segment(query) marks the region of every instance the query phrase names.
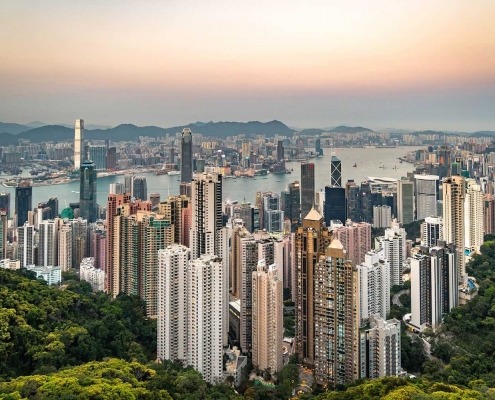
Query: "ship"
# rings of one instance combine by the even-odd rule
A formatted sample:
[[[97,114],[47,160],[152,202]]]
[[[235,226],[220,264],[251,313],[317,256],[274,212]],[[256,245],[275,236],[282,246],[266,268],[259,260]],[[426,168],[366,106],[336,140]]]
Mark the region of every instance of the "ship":
[[[176,170],[172,170],[168,172],[168,175],[174,176],[175,175],[180,175],[181,172]]]

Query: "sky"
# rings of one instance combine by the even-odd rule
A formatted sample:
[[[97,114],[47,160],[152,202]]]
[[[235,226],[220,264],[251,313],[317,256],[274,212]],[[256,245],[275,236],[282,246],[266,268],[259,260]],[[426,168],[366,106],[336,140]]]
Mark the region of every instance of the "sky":
[[[426,1],[368,0],[253,0],[240,2],[232,0],[0,0],[0,121],[26,123],[33,121],[52,123],[70,123],[77,118],[83,118],[86,124],[117,125],[124,122],[142,125],[174,126],[196,121],[266,121],[277,119],[296,127],[330,127],[340,125],[364,126],[372,128],[439,129],[462,131],[495,130],[495,0],[430,0]]]

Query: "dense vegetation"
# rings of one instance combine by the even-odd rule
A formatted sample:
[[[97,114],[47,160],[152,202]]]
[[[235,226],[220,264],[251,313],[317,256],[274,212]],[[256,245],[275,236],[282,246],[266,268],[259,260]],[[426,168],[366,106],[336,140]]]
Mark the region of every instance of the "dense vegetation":
[[[227,400],[242,399],[226,384],[211,386],[207,385],[202,379],[200,374],[190,368],[186,369],[179,365],[170,363],[147,365],[115,359],[110,359],[102,362],[91,362],[80,366],[68,368],[49,375],[37,375],[20,377],[9,382],[0,383],[0,399],[10,400],[19,399],[73,399],[84,400],[88,399],[125,400],[140,399],[145,400],[166,400],[177,399],[186,400],[209,399]]]
[[[495,241],[488,241],[482,246],[481,255],[476,255],[467,267],[469,275],[475,277],[480,286],[478,296],[466,304],[453,310],[445,319],[444,323],[439,331],[432,339],[432,353],[441,361],[426,364],[425,370],[433,379],[465,385],[474,380],[481,379],[490,387],[495,387]]]
[[[365,400],[428,400],[432,399],[443,400],[482,399],[491,399],[495,394],[495,390],[487,388],[485,385],[475,382],[471,388],[463,388],[453,385],[441,383],[433,383],[426,381],[391,377],[387,377],[352,386],[341,392],[336,391],[325,393],[315,398],[318,400],[352,400],[356,399]]]
[[[108,357],[115,357],[146,362],[152,359],[156,348],[156,322],[146,319],[144,305],[138,297],[119,296],[113,301],[103,293],[93,294],[88,284],[72,281],[60,288],[50,288],[42,281],[37,280],[29,273],[24,270],[13,272],[0,269],[0,376],[6,378],[30,374],[34,372],[43,373],[54,371],[62,367],[79,364]]]
[[[0,383],[0,399],[8,400],[31,399],[74,399],[87,400],[94,399],[117,400],[121,399],[164,400],[178,399],[183,400],[235,400],[250,399],[254,400],[287,399],[291,397],[290,392],[282,393],[266,387],[250,388],[243,395],[237,394],[228,384],[207,385],[196,371],[172,363],[144,365],[136,362],[127,362],[115,359],[110,359],[102,362],[92,362],[79,366],[67,368],[49,375],[37,375],[20,377],[8,382]],[[468,388],[462,388],[454,385],[439,383],[432,384],[426,381],[395,378],[384,378],[351,386],[343,391],[322,393],[318,396],[302,395],[302,399],[333,400],[350,400],[357,399],[368,400],[383,399],[390,400],[413,399],[417,400],[436,399],[487,399],[495,397],[495,390],[487,388],[482,382],[476,381]]]

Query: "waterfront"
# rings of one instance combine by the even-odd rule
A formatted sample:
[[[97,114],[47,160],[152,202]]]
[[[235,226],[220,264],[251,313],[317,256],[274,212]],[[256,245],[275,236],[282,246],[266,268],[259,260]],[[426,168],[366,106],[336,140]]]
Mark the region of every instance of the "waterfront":
[[[357,182],[361,182],[369,176],[379,177],[400,178],[413,170],[413,165],[408,163],[400,163],[398,157],[422,147],[399,147],[395,148],[351,148],[335,149],[333,153],[342,161],[342,185],[349,179],[353,179]],[[291,181],[300,180],[300,162],[286,163],[288,169],[293,170],[291,174],[259,176],[252,178],[224,179],[223,196],[226,201],[244,200],[254,202],[256,191],[267,191],[280,192],[284,190]],[[39,186],[33,188],[33,206],[54,196],[58,197],[60,210],[70,203],[79,201],[79,182],[72,182],[64,184]],[[157,176],[153,173],[138,174],[147,177],[147,188],[148,194],[155,192],[160,193],[162,200],[169,194],[179,194],[179,176],[161,175]],[[317,192],[330,182],[330,167],[331,149],[325,149],[324,157],[309,160],[315,163],[315,188]],[[124,182],[124,177],[120,175],[98,177],[97,192],[98,204],[105,206],[110,183]],[[13,214],[15,203],[15,188],[1,186],[0,191],[11,193],[11,214]],[[2,175],[0,179],[6,179]]]

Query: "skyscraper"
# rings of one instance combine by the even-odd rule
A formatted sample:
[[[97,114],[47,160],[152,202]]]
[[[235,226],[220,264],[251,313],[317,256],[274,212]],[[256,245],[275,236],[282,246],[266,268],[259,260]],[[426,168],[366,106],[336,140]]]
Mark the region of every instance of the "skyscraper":
[[[335,238],[325,250],[325,256],[320,258],[315,266],[314,289],[314,343],[314,371],[315,381],[321,385],[343,385],[359,378],[359,323],[358,284],[357,269],[347,259],[343,245]]]
[[[192,146],[192,131],[188,128],[184,128],[182,132],[181,143],[181,163],[180,167],[181,171],[181,184],[190,184],[193,178],[193,169]],[[181,194],[186,195],[191,195],[187,191],[187,186],[181,185]]]
[[[117,183],[111,183],[109,186],[109,194],[121,194],[125,193],[125,188],[124,184],[120,182],[115,182]]]
[[[438,240],[443,240],[443,221],[442,217],[426,217],[424,222],[421,225],[421,245],[423,246],[432,247],[436,246]]]
[[[21,227],[17,227],[18,243],[18,258],[19,258],[21,267],[25,268],[29,265],[35,265],[36,263],[35,256],[36,234],[34,225],[25,224]]]
[[[341,160],[336,157],[337,156],[332,156],[331,158],[330,169],[330,186],[335,187],[342,187],[342,179]]]
[[[158,330],[157,341],[157,358],[160,360],[178,360],[185,362],[187,358],[187,341],[188,301],[193,299],[186,298],[187,292],[186,273],[190,259],[190,251],[186,246],[175,244],[158,251],[158,257],[159,266],[158,271],[158,305],[157,326]]]
[[[361,324],[365,323],[371,316],[378,314],[382,319],[386,319],[390,309],[390,265],[388,261],[383,258],[383,254],[379,251],[369,251],[365,256],[365,261],[357,266],[358,276],[359,303],[360,317]]]
[[[174,227],[174,242],[187,246],[189,246],[191,221],[190,219],[191,209],[191,202],[189,198],[183,194],[179,196],[170,196],[165,200],[159,204],[159,213],[164,215],[166,219],[168,219]]]
[[[420,251],[411,258],[411,324],[421,331],[427,327],[434,329],[441,324],[444,315],[450,312],[452,308],[458,306],[458,274],[456,268],[453,246],[447,247],[444,242],[440,242],[440,245],[430,248],[426,247],[422,247]]]
[[[124,194],[109,194],[107,204],[107,225],[106,258],[107,263],[106,268],[106,279],[105,288],[106,292],[116,296],[118,295],[120,289],[119,284],[118,259],[115,252],[118,248],[118,241],[119,239],[118,228],[115,224],[117,214],[117,210],[121,205],[130,202],[130,193],[126,193]]]
[[[219,232],[222,227],[222,176],[218,174],[205,174],[198,175],[192,183],[191,193],[192,209],[192,224],[190,246],[191,244],[192,259],[199,258],[200,255],[207,254],[219,255],[220,246],[219,239]]]
[[[0,210],[0,259],[2,259],[7,258],[6,253],[7,238],[8,218],[6,211]]]
[[[58,266],[58,233],[60,221],[58,218],[54,220],[47,220],[41,221],[38,228],[39,232],[38,253],[38,259],[37,266]]]
[[[347,208],[346,201],[345,188],[339,187],[325,186],[325,197],[324,210],[325,222],[327,226],[330,226],[330,222],[333,220],[338,220],[344,223],[347,219]]]
[[[315,349],[315,323],[314,316],[315,300],[315,265],[325,253],[325,249],[330,240],[329,233],[323,222],[323,218],[316,210],[312,209],[303,219],[302,226],[297,228],[296,233],[296,280],[297,284],[296,297],[296,352],[301,362],[310,366],[314,365]]]
[[[251,351],[252,343],[252,281],[253,273],[256,269],[258,261],[257,243],[253,236],[244,228],[234,229],[232,237],[233,241],[232,248],[232,255],[236,258],[232,260],[233,265],[231,270],[234,275],[235,282],[233,282],[233,294],[237,296],[240,300],[240,346],[242,351],[246,353]]]
[[[283,230],[284,212],[280,210],[281,201],[280,194],[268,192],[263,194],[263,228],[270,232],[280,232]]]
[[[32,187],[28,181],[21,181],[15,190],[15,211],[17,222],[17,227],[22,227],[28,219],[28,212],[32,210]]]
[[[157,299],[158,251],[172,244],[173,234],[173,228],[168,220],[164,219],[162,215],[153,213],[148,210],[131,210],[131,204],[127,203],[120,206],[114,219],[114,226],[113,235],[116,240],[114,246],[114,267],[113,276],[118,275],[118,290],[116,294],[121,293],[140,296],[146,303],[146,312],[149,317],[156,317],[157,311]],[[142,203],[151,206],[148,202]]]
[[[371,224],[364,222],[357,223],[347,219],[345,226],[339,227],[331,231],[334,238],[338,239],[346,250],[348,259],[355,265],[359,264],[365,261],[365,256],[371,249]]]
[[[90,223],[95,222],[97,218],[97,174],[94,163],[89,160],[85,160],[80,167],[80,216],[85,219]]]
[[[88,159],[92,160],[95,165],[95,169],[98,171],[105,171],[107,168],[107,147],[104,145],[89,145],[88,148]]]
[[[437,208],[439,193],[438,194],[439,179],[439,175],[414,175],[415,181],[415,190],[416,212],[416,220],[421,220],[426,218],[426,217],[438,215]]]
[[[266,370],[273,374],[278,372],[282,369],[283,355],[282,347],[283,337],[283,293],[282,282],[278,275],[277,266],[273,264],[267,267],[264,260],[259,260],[256,272],[252,272],[252,361],[254,366],[261,370]]]
[[[398,181],[397,192],[397,215],[398,221],[404,224],[408,224],[414,221],[414,183],[407,180],[403,179]]]
[[[282,140],[278,140],[277,145],[277,161],[282,161],[285,159],[283,142]]]
[[[191,366],[202,374],[204,379],[211,384],[223,378],[223,341],[225,326],[225,320],[229,316],[225,312],[225,303],[228,296],[225,292],[224,277],[225,272],[221,261],[218,257],[208,254],[203,254],[198,258],[189,262],[186,275],[187,289],[186,295],[188,300],[187,305],[188,326],[187,333],[187,357],[186,364]]]
[[[80,119],[76,119],[75,124],[74,148],[74,168],[76,171],[80,169],[84,158],[83,154],[84,152],[84,120]]]
[[[396,220],[393,220],[391,228],[385,229],[385,235],[375,239],[375,242],[377,249],[383,249],[385,258],[390,264],[390,286],[399,285],[403,285],[403,278],[404,262],[406,259],[406,233],[405,229],[400,227]]]
[[[385,320],[376,316],[371,317],[367,326],[363,328],[361,332],[360,345],[361,349],[360,354],[360,378],[374,379],[386,376],[397,376],[402,372],[401,361],[401,322],[395,319]]]
[[[301,219],[304,219],[314,205],[315,201],[315,168],[314,163],[301,163]]]
[[[301,206],[301,200],[300,185],[298,181],[294,181],[288,185],[288,189],[285,193],[284,206],[284,216],[290,220],[293,230],[295,230],[296,225],[300,222]]]
[[[58,264],[63,272],[67,271],[73,267],[72,262],[72,229],[70,224],[64,224],[60,226],[58,234]]]
[[[7,219],[10,218],[10,193],[2,192],[0,192],[0,211],[5,211],[6,213]]]
[[[464,283],[466,278],[465,263],[465,258],[464,253],[466,245],[465,244],[465,209],[464,203],[466,194],[465,189],[465,181],[463,177],[459,176],[453,176],[443,180],[442,188],[443,200],[443,239],[448,243],[454,243],[456,254],[456,260],[458,264],[459,284]]]
[[[373,206],[373,227],[376,228],[386,228],[390,226],[390,223],[392,218],[391,207],[386,205],[380,205],[376,206]]]
[[[466,185],[465,208],[464,212],[465,218],[465,245],[468,250],[478,253],[480,252],[480,248],[484,241],[483,209],[484,205],[484,195],[479,184],[478,185],[474,179],[466,179]]]
[[[132,196],[137,199],[139,199],[145,201],[147,200],[147,186],[146,177],[142,177],[136,176],[137,177],[133,177],[132,188]]]

